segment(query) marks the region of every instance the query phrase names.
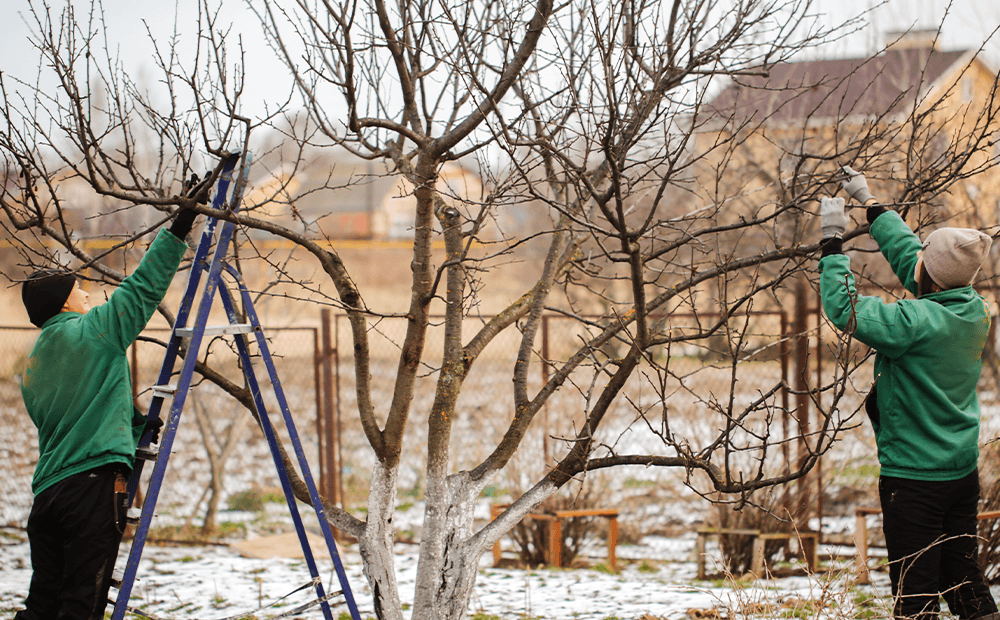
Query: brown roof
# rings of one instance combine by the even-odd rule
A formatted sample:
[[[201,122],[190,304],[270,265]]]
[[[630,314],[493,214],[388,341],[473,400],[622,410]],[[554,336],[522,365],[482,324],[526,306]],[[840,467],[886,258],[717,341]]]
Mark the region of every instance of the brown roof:
[[[905,111],[913,104],[914,97],[946,72],[968,52],[964,51],[934,51],[923,49],[890,50],[874,57],[787,63],[780,63],[770,68],[768,77],[741,76],[706,106],[711,116],[720,115],[736,126],[747,122],[790,123],[810,119],[817,120],[840,119],[855,115],[874,116]]]

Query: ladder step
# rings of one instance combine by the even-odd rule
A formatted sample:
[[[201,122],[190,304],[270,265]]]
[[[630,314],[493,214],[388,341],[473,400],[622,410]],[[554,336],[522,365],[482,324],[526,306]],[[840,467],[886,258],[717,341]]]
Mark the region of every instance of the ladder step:
[[[159,453],[159,447],[152,444],[148,446],[138,447],[136,451],[136,458],[147,461],[156,461]]]
[[[124,574],[124,569],[117,568],[113,572],[111,580],[111,586],[115,588],[120,590],[122,586],[123,582]]]
[[[253,333],[255,330],[254,326],[249,324],[231,324],[227,325],[206,326],[203,332],[205,336],[214,336],[249,333]],[[175,335],[184,338],[189,338],[193,335],[194,327],[184,327],[175,329]]]
[[[137,525],[139,523],[142,513],[141,509],[133,507],[128,510],[126,519],[128,524]]]
[[[162,385],[152,386],[151,389],[154,397],[167,398],[172,398],[176,394],[177,388],[177,384],[171,384],[167,385]]]

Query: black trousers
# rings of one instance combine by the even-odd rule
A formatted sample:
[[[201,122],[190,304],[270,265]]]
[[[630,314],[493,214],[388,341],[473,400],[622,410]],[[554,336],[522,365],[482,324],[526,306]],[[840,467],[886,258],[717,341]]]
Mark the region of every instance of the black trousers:
[[[936,619],[940,611],[939,596],[944,597],[952,614],[964,620],[979,618],[998,611],[978,563],[977,513],[980,494],[978,470],[961,479],[949,481],[922,481],[882,476],[878,484],[883,516],[883,527],[887,546],[895,616],[905,618]]]
[[[24,610],[15,615],[15,620],[101,620],[104,616],[114,566],[126,522],[127,498],[125,491],[125,472],[115,467],[103,467],[72,476],[50,487],[35,497],[27,525],[33,571]]]

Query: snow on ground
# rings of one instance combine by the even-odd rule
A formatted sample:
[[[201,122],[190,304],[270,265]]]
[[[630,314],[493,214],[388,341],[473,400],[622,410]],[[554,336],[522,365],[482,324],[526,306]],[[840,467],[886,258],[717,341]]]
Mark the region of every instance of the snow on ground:
[[[734,610],[776,617],[776,608],[789,615],[796,609],[821,609],[825,611],[808,617],[849,618],[860,601],[874,598],[876,607],[884,607],[888,586],[884,573],[875,573],[875,586],[849,586],[847,569],[816,577],[793,577],[756,582],[697,581],[693,553],[694,537],[676,539],[648,537],[638,545],[619,546],[620,574],[592,569],[494,569],[489,554],[485,555],[469,611],[505,619],[586,620],[637,620],[646,615],[662,618],[734,617]],[[309,581],[308,569],[301,559],[244,559],[225,546],[149,547],[145,550],[130,604],[162,618],[222,618],[253,611],[280,598]],[[30,579],[29,548],[22,531],[0,529],[0,613],[5,615],[21,607]],[[341,548],[341,556],[363,619],[373,617],[372,597],[363,577],[356,546]],[[405,617],[409,618],[417,567],[417,546],[398,544],[397,571]],[[257,618],[267,618],[309,601],[314,590],[306,589],[257,614]],[[328,592],[339,589],[330,560],[317,560]],[[317,606],[295,617],[314,619],[323,618]],[[334,617],[347,610],[341,599],[335,599]],[[125,564],[125,555],[119,558],[119,567]]]

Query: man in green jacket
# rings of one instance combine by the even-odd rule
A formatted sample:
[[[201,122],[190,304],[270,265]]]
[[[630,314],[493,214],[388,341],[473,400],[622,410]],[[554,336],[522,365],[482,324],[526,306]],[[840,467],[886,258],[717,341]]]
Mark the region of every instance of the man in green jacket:
[[[132,468],[139,439],[146,429],[155,436],[163,422],[157,420],[150,424],[133,407],[127,349],[139,335],[162,300],[188,246],[183,240],[190,231],[197,212],[181,207],[169,230],[161,230],[136,270],[121,283],[105,304],[90,309],[88,296],[70,272],[51,270],[36,271],[22,285],[22,299],[32,323],[42,328],[21,382],[24,404],[38,431],[40,456],[32,481],[34,500],[27,525],[33,573],[24,610],[17,613],[14,620],[100,620],[104,616],[113,570],[125,525],[127,502],[125,484]]]
[[[976,533],[979,486],[977,463],[980,413],[976,389],[990,322],[989,305],[971,286],[991,247],[991,237],[972,229],[944,228],[933,231],[922,244],[897,213],[876,205],[863,175],[845,167],[848,177],[843,185],[852,199],[866,207],[871,234],[899,280],[916,298],[887,303],[876,297],[858,295],[849,259],[842,251],[842,236],[849,222],[843,197],[821,199],[822,252],[820,281],[823,309],[832,323],[875,350],[875,382],[865,404],[875,432],[881,470],[879,486],[896,617],[928,619],[939,616],[939,596],[943,595],[952,613],[962,619],[1000,618],[977,561],[978,544]]]

